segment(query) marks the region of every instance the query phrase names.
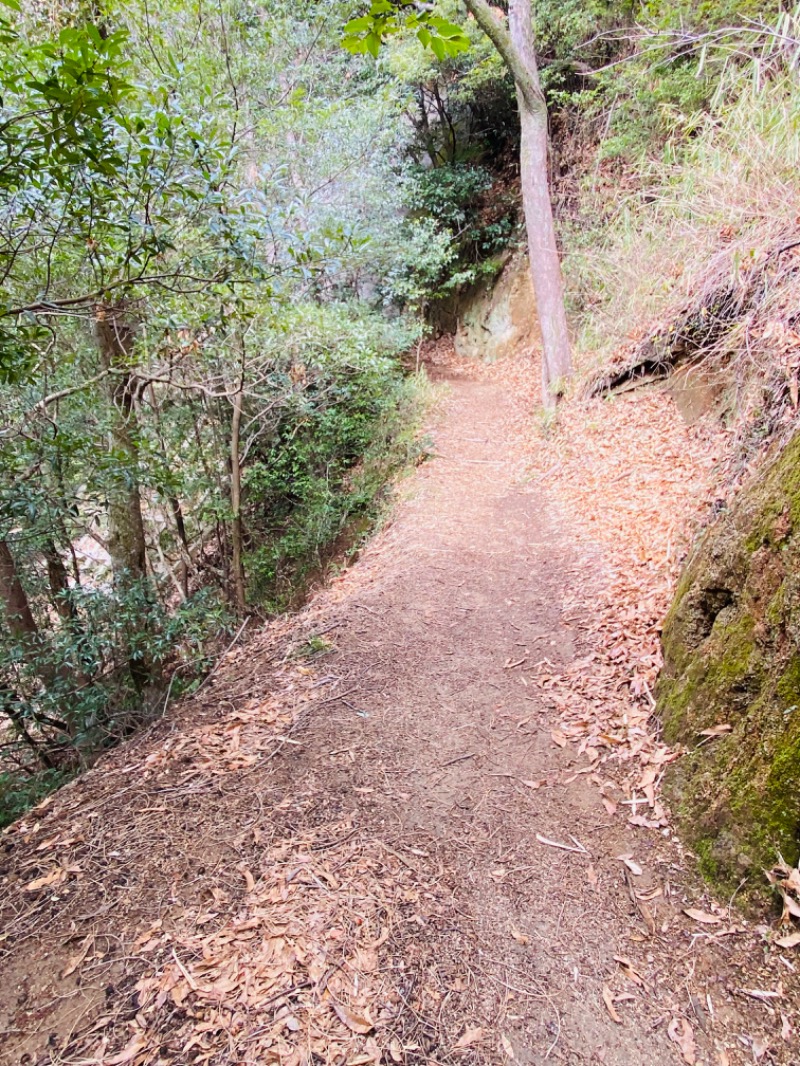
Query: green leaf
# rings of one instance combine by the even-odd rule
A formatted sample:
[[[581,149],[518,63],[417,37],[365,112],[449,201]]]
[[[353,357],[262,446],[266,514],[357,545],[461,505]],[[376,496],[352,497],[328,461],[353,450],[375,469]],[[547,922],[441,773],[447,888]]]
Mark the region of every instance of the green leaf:
[[[349,36],[342,39],[342,46],[349,52],[354,55],[363,54],[367,51],[366,38],[354,36]]]
[[[369,16],[362,16],[357,18],[353,19],[346,23],[343,29],[343,34],[347,37],[366,32],[371,31],[375,21]]]

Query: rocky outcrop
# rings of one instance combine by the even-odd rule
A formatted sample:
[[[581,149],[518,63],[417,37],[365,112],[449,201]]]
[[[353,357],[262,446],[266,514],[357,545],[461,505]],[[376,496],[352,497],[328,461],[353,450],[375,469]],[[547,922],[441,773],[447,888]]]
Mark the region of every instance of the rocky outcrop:
[[[735,888],[744,878],[753,891],[765,886],[762,870],[773,865],[779,853],[792,864],[800,858],[800,436],[799,432],[710,527],[690,557],[662,632],[665,664],[656,694],[667,740],[688,750],[667,775],[666,791],[683,836],[698,854],[704,873],[716,881]]]
[[[540,343],[540,332],[527,256],[517,252],[505,264],[491,282],[482,284],[462,294],[459,300],[455,338],[456,353],[463,358],[494,360],[523,353],[527,354]]]

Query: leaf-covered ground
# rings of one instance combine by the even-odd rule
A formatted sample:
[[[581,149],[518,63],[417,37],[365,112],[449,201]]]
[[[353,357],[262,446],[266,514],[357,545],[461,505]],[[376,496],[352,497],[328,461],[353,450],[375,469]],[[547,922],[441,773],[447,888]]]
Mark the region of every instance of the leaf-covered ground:
[[[650,694],[658,663],[658,628],[688,531],[714,491],[714,461],[724,442],[702,426],[686,428],[666,395],[655,393],[562,408],[559,426],[545,437],[530,430],[535,391],[524,363],[466,369],[442,346],[431,353],[432,375],[445,381],[431,428],[431,458],[401,485],[392,519],[354,564],[294,618],[283,618],[231,652],[202,692],[28,815],[0,837],[0,1022],[3,1062],[96,1064],[271,1063],[287,1064],[692,1063],[797,1062],[798,984],[794,949],[776,944],[778,933],[704,894],[658,800],[659,778],[670,753],[650,716]]]

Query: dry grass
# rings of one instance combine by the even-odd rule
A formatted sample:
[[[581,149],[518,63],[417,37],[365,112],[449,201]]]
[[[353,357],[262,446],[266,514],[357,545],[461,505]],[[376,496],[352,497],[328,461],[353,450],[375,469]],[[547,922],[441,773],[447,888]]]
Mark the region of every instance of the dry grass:
[[[594,293],[581,318],[579,346],[583,370],[636,358],[646,343],[660,342],[662,351],[675,342],[693,347],[692,357],[725,362],[731,387],[729,400],[744,442],[767,436],[796,408],[800,349],[796,305],[800,289],[800,221],[797,206],[800,187],[800,88],[795,77],[786,76],[757,89],[731,81],[721,87],[715,112],[709,116],[689,153],[654,187],[626,198],[598,237],[569,254],[566,270],[574,290]],[[691,322],[696,336],[687,336],[687,322]]]

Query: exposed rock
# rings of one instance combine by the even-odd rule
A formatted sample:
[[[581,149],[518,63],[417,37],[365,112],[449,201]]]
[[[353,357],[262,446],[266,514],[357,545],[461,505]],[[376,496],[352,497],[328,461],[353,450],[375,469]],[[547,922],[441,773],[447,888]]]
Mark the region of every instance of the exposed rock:
[[[663,630],[665,667],[656,692],[667,741],[689,749],[668,774],[666,791],[683,834],[698,854],[705,874],[733,888],[749,873],[749,889],[756,891],[766,886],[761,870],[772,865],[778,853],[794,864],[800,855],[800,439],[799,432],[707,531],[689,559]],[[730,732],[704,736],[704,731],[730,725]]]
[[[485,283],[462,294],[459,300],[455,345],[457,353],[462,358],[486,359],[490,361],[524,352],[528,352],[540,343],[540,332],[527,256],[518,252],[509,259],[491,282]]]
[[[700,365],[692,365],[678,369],[667,379],[666,388],[674,400],[679,412],[686,423],[691,425],[710,412],[721,407],[724,400],[727,380],[724,374],[718,370]]]

